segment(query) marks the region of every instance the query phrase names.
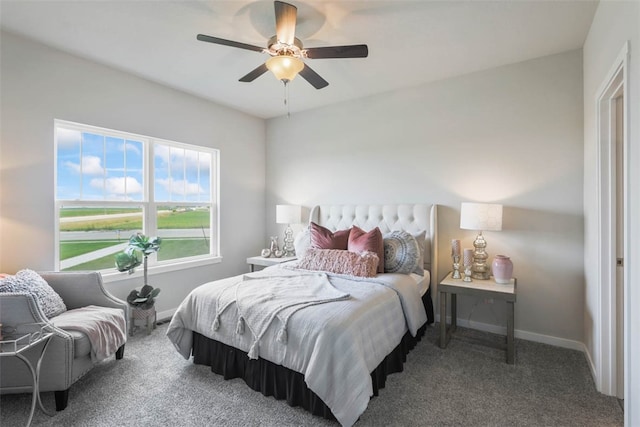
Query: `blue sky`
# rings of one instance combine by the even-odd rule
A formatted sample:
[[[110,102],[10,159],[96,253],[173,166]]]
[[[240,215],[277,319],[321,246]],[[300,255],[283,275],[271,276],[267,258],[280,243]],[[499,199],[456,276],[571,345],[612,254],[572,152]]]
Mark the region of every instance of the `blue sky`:
[[[144,201],[144,151],[143,142],[139,141],[107,136],[96,133],[83,132],[58,126],[56,130],[57,134],[57,200],[75,200]],[[210,201],[210,174],[211,154],[163,144],[155,143],[154,150],[155,183],[154,188],[156,201]]]

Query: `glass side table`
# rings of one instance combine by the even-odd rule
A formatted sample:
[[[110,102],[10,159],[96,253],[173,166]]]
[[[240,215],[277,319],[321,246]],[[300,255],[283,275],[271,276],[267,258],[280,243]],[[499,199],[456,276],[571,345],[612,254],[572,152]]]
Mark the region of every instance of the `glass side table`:
[[[16,357],[24,362],[29,370],[32,378],[32,402],[27,423],[27,427],[31,425],[37,401],[40,408],[46,415],[51,416],[55,414],[46,410],[41,402],[39,390],[39,384],[41,363],[51,338],[54,334],[45,330],[45,326],[41,325],[37,325],[39,329],[34,332],[15,332],[3,337],[0,343],[0,357]],[[35,348],[43,343],[41,352],[37,360],[35,369],[30,360],[23,354],[31,349]],[[22,325],[15,329],[20,330]]]

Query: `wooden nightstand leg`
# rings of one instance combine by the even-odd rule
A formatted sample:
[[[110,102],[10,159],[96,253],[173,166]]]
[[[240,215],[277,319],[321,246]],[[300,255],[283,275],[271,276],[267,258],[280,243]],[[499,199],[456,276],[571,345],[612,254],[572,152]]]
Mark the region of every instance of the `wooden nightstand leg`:
[[[447,345],[446,328],[446,292],[440,292],[440,347],[444,349]]]
[[[457,327],[457,294],[453,293],[451,295],[451,326],[450,333],[454,333],[456,331]]]
[[[515,354],[514,331],[514,302],[510,300],[507,304],[507,364],[515,364]]]

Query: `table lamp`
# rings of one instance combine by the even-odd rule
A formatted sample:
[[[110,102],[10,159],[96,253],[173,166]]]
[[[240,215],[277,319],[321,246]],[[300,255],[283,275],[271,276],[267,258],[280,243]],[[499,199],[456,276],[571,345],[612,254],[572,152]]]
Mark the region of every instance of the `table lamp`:
[[[483,231],[500,231],[502,228],[502,214],[503,206],[499,204],[471,203],[461,203],[460,224],[460,229],[475,230],[479,232],[473,244],[474,246],[472,272],[471,277],[477,279],[486,280],[490,278],[490,269],[487,263],[486,242],[482,234]]]
[[[286,257],[295,256],[295,250],[293,244],[294,240],[293,235],[293,231],[290,224],[297,224],[301,222],[301,217],[302,207],[298,205],[276,205],[276,224],[288,224],[285,230],[284,245],[283,249]]]

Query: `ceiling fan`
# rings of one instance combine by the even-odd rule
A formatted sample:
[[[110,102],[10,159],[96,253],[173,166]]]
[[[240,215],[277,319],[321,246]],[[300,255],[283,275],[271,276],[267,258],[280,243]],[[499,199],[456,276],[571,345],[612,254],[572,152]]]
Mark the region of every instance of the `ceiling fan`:
[[[295,35],[297,8],[290,4],[280,1],[274,1],[275,13],[276,34],[269,39],[266,48],[202,34],[197,34],[197,40],[264,53],[272,56],[265,62],[238,80],[242,82],[251,82],[269,70],[280,80],[284,82],[285,85],[299,74],[313,86],[317,89],[325,88],[329,83],[306,64],[302,59],[349,58],[363,58],[368,56],[368,48],[366,44],[339,46],[318,47],[304,49],[301,41]]]

